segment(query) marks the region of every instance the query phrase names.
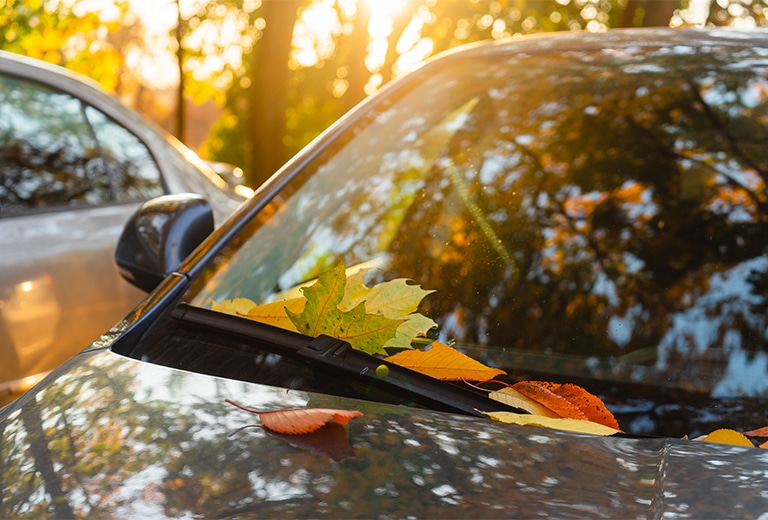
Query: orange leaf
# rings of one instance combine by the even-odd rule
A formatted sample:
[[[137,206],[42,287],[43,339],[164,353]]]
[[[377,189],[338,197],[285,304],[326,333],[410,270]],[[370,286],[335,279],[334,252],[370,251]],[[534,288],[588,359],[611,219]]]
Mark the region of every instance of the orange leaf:
[[[511,387],[527,397],[536,401],[564,418],[584,419],[604,425],[617,430],[619,426],[613,415],[599,398],[576,385],[537,381],[522,381]]]
[[[719,429],[712,432],[704,437],[697,439],[706,442],[727,444],[748,447],[755,447],[752,443],[745,435],[730,429]]]
[[[489,367],[440,342],[434,342],[424,350],[406,350],[392,356],[385,358],[385,360],[398,365],[441,380],[456,380],[483,381],[491,379],[497,375],[507,373],[502,370]]]
[[[555,418],[561,418],[559,415],[537,401],[525,396],[513,388],[509,387],[505,387],[499,390],[490,392],[488,395],[491,399],[504,403],[514,407],[523,409],[534,415]]]
[[[746,432],[743,432],[744,435],[751,437],[768,437],[768,426],[767,426],[760,428]]]
[[[555,393],[565,398],[570,402],[576,405],[584,414],[588,420],[599,423],[614,429],[619,429],[618,423],[612,413],[606,407],[602,400],[578,386],[573,384],[563,384],[556,389]]]
[[[528,381],[522,381],[512,385],[512,388],[528,398],[533,400],[555,413],[558,417],[565,418],[586,420],[586,416],[577,406],[570,402],[565,398],[556,394],[547,386],[552,384],[542,382]]]
[[[362,412],[351,410],[345,410],[318,408],[308,408],[288,409],[269,411],[259,411],[247,408],[227,399],[225,401],[243,410],[259,415],[260,420],[263,427],[275,432],[292,435],[309,433],[317,430],[330,421],[333,420],[341,424],[347,424],[352,418],[362,416]]]

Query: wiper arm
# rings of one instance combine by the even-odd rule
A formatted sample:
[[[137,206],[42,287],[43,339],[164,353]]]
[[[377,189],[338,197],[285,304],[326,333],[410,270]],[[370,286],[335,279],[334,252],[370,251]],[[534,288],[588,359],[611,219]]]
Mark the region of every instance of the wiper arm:
[[[486,417],[482,412],[505,411],[527,414],[525,410],[502,403],[471,391],[411,370],[353,349],[348,342],[323,335],[315,338],[255,321],[184,304],[180,304],[171,314],[173,318],[189,323],[259,341],[265,348],[278,355],[300,360],[315,367],[365,381],[387,386],[391,391],[429,408],[470,415]],[[386,366],[385,376],[377,375],[377,367]]]

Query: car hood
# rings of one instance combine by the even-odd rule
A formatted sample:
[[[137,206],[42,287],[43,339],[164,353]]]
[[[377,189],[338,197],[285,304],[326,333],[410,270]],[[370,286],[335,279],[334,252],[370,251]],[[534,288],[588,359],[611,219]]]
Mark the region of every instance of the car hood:
[[[247,515],[270,517],[586,517],[635,518],[673,515],[698,517],[756,517],[768,509],[768,453],[762,450],[657,438],[606,438],[497,423],[488,420],[316,394],[210,377],[143,363],[101,349],[80,353],[24,396],[0,412],[2,499],[0,517],[51,515],[57,517],[113,515],[117,517],[187,516],[211,518]],[[258,417],[226,404],[225,398],[261,410],[312,407],[358,410],[364,413],[344,426],[332,422],[313,434],[289,436],[271,433],[258,426]]]

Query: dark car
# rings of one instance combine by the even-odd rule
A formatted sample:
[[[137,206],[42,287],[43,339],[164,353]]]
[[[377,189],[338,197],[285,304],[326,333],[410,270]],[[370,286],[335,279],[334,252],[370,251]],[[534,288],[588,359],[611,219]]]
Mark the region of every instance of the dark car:
[[[113,251],[124,223],[142,202],[167,193],[194,192],[207,197],[220,223],[248,196],[240,186],[238,193],[188,148],[106,93],[93,82],[58,67],[10,53],[0,52],[0,403],[77,352],[111,326],[146,295],[121,280],[113,261]]]
[[[115,254],[122,273],[142,288],[154,289],[147,299],[101,338],[0,412],[2,516],[232,517],[433,518],[463,517],[763,518],[768,510],[768,453],[764,449],[768,409],[768,31],[659,30],[549,35],[474,45],[441,56],[387,87],[340,120],[291,161],[216,231],[200,198],[177,196],[144,203],[124,229]],[[584,402],[604,404],[619,426],[605,436],[492,421],[489,416],[546,422],[520,401],[502,403],[496,395],[527,382],[541,389],[579,388]],[[442,381],[425,374],[425,364],[395,362],[401,354],[429,355],[439,347],[506,374]],[[289,422],[323,413],[340,419],[307,434],[292,434],[229,403],[234,402]],[[184,252],[208,235],[180,265],[166,245],[183,242]],[[701,437],[739,442],[740,446],[702,441]]]

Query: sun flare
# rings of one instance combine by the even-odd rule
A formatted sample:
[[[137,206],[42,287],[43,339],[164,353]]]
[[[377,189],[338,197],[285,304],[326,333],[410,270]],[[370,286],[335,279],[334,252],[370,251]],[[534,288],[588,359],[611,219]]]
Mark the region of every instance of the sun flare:
[[[377,13],[381,15],[391,16],[396,14],[405,7],[409,0],[358,0],[368,5],[372,13]]]

